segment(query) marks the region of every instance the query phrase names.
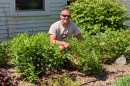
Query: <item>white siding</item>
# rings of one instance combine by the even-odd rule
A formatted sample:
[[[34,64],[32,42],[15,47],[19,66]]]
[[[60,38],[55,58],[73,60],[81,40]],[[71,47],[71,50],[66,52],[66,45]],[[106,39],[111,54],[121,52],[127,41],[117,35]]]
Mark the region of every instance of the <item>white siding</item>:
[[[130,17],[130,0],[126,0],[127,7],[128,9],[128,13]],[[130,29],[130,21],[126,21],[126,25],[129,26]]]
[[[7,37],[7,28],[6,30],[7,26],[9,28],[10,36],[12,36],[14,34],[22,33],[24,32],[35,33],[43,31],[48,32],[50,25],[54,22],[58,20],[59,20],[59,14],[61,10],[62,9],[66,6],[67,2],[67,0],[50,0],[50,13],[49,15],[31,16],[19,16],[19,14],[17,11],[16,16],[9,16],[9,15],[11,11],[10,6],[10,1],[12,0],[0,0],[0,41],[3,40],[5,40]],[[6,19],[5,13],[6,11],[7,17]],[[15,31],[15,33],[12,32]],[[8,25],[7,23],[8,21]]]

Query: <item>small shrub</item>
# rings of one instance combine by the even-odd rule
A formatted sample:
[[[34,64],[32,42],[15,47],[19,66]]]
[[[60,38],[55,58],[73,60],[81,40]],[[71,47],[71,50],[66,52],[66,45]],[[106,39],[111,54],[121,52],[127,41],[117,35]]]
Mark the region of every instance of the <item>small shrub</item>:
[[[76,65],[81,67],[82,67],[82,68],[86,73],[91,74],[96,74],[102,72],[102,65],[103,63],[107,64],[111,64],[112,63],[119,57],[123,54],[124,54],[124,52],[129,45],[129,40],[127,40],[128,38],[123,35],[125,33],[118,31],[107,31],[104,33],[102,33],[91,36],[87,35],[83,38],[85,39],[81,41],[77,41],[77,39],[73,38],[72,40],[68,40],[68,42],[69,42],[71,46],[71,51],[70,49],[67,53],[68,56],[69,54],[70,60],[73,60],[74,64],[78,63],[80,63]],[[79,61],[81,62],[76,62]]]
[[[76,39],[69,40],[69,42],[71,46],[71,51],[70,49],[67,53],[68,56],[69,54],[70,59],[74,61],[71,62],[76,62],[73,64],[76,64],[78,60],[79,65],[78,63],[77,66],[78,66],[82,67],[80,68],[83,69],[86,74],[98,74],[102,72],[102,65],[100,59],[100,53],[98,49],[101,49],[96,47],[98,47],[96,41],[94,42],[92,43],[92,41],[90,37],[88,36],[87,35],[85,39],[81,41],[77,41]],[[77,60],[75,60],[76,58]],[[94,46],[93,44],[94,43]]]
[[[127,58],[129,66],[130,64],[130,44],[126,49],[124,53],[124,56]]]
[[[124,36],[122,32],[116,31],[107,31],[101,35],[97,35],[98,38],[94,38],[96,39],[100,39],[99,45],[101,48],[101,52],[100,50],[101,54],[101,59],[102,63],[109,63],[109,64],[113,63],[116,59],[122,55],[123,55],[124,52],[127,46],[129,46],[129,43],[125,36]]]
[[[49,41],[49,37],[47,33],[42,33],[34,34],[30,36],[26,33],[22,34],[21,34],[13,38],[11,42],[10,47],[12,55],[12,61],[11,61],[16,67],[18,72],[19,72],[31,82],[34,82],[38,80],[38,78],[42,76],[46,71],[59,70],[61,69],[61,65],[63,61],[63,56],[59,50],[59,47],[56,45],[50,45]]]

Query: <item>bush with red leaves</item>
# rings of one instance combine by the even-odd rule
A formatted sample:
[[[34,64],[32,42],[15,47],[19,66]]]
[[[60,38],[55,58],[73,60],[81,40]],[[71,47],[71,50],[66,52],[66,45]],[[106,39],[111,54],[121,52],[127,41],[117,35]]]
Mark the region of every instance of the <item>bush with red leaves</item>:
[[[0,69],[0,86],[18,86],[18,83],[14,80],[11,78],[11,74],[5,70],[1,68]]]

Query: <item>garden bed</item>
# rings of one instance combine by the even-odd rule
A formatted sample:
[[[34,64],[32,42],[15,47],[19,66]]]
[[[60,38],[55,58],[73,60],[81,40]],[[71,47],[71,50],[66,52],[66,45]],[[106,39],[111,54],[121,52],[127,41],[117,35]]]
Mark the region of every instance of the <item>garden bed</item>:
[[[80,71],[72,69],[72,68],[63,69],[63,73],[64,72],[68,74],[71,75],[74,80],[81,80],[82,86],[114,86],[114,82],[115,80],[124,76],[128,74],[130,74],[130,67],[127,65],[121,65],[114,64],[110,65],[103,65],[104,69],[105,69],[105,73],[100,75],[101,76],[97,75],[93,76],[86,75]],[[17,86],[36,86],[33,84],[29,83],[26,81],[19,79],[18,80],[19,85]],[[16,68],[12,67],[7,70],[14,76],[15,74],[15,69]]]

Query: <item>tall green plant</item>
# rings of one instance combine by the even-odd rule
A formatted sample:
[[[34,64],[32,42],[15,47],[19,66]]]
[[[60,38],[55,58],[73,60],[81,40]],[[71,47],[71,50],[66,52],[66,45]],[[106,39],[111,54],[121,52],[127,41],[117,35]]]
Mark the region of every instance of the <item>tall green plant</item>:
[[[13,38],[10,45],[11,52],[13,56],[12,59],[12,64],[14,64],[19,72],[26,78],[32,82],[34,82],[40,77],[48,71],[55,70],[60,70],[61,65],[63,61],[62,55],[60,51],[59,52],[59,47],[56,45],[50,45],[48,36],[49,37],[47,33],[42,33],[34,34],[30,36],[26,33],[22,34],[21,34]]]
[[[129,17],[127,13],[128,9],[127,9],[125,4],[120,4],[118,0],[78,0],[74,3],[73,3],[69,6],[68,6],[69,8],[72,12],[71,18],[73,22],[74,21],[83,31],[83,33],[89,32],[90,36],[91,34],[95,34],[100,32],[104,32],[109,29],[112,30],[119,30],[123,28],[124,30],[126,26],[124,22],[125,21],[129,19]]]

